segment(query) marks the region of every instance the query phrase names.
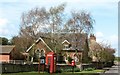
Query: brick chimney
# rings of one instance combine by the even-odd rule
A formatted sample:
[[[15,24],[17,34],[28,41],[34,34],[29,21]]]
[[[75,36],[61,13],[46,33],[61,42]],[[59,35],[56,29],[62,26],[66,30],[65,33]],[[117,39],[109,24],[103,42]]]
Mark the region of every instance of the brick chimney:
[[[96,38],[94,34],[90,34],[90,40],[92,40],[96,41]]]

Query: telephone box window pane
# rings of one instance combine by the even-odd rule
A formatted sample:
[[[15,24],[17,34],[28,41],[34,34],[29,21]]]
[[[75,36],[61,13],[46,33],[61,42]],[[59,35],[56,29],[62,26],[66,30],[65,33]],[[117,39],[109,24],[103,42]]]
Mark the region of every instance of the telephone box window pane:
[[[48,65],[50,65],[51,60],[52,59],[48,58]]]

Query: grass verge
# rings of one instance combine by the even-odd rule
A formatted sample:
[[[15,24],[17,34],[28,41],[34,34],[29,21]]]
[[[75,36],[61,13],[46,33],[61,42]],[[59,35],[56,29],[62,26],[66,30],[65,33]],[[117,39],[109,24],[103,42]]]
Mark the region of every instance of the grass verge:
[[[87,71],[75,72],[70,72],[56,73],[50,74],[46,72],[39,72],[41,73],[35,72],[23,72],[17,73],[13,73],[1,74],[4,75],[99,75],[99,73],[103,73],[105,71],[103,70],[95,70],[91,71]]]

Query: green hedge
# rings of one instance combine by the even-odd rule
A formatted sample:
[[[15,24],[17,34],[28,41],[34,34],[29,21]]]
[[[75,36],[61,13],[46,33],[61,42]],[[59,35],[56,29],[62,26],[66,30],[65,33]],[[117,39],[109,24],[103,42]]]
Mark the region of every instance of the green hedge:
[[[95,70],[95,68],[87,68],[83,71],[91,71]]]
[[[61,69],[62,72],[73,72],[73,68],[69,68],[71,69]],[[80,72],[80,69],[78,68],[74,68],[74,72]]]
[[[13,73],[20,72],[24,72],[37,71],[38,69],[38,65],[37,64],[33,65],[23,64],[2,64],[2,73]]]

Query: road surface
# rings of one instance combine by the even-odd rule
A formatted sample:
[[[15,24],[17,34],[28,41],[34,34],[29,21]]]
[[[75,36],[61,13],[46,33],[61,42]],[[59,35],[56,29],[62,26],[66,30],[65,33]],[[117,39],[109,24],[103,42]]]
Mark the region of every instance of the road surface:
[[[100,74],[103,75],[120,75],[120,63],[119,65],[115,65],[110,68],[108,68],[110,69],[105,72],[106,73]]]

